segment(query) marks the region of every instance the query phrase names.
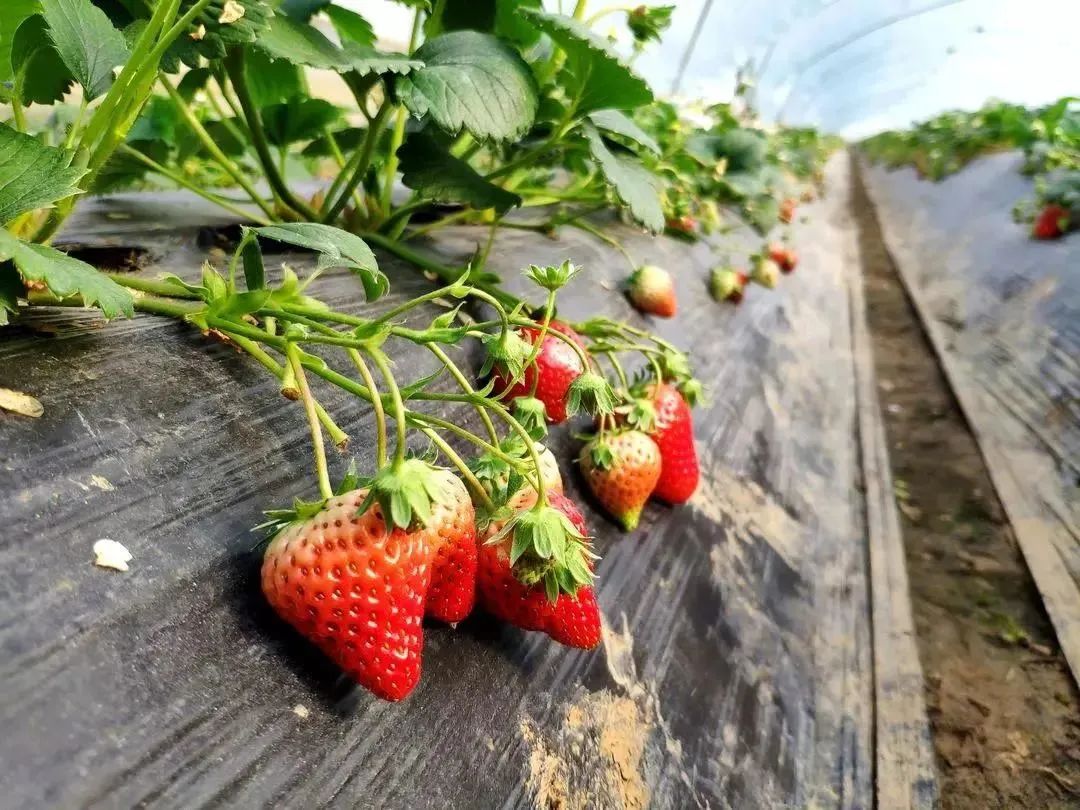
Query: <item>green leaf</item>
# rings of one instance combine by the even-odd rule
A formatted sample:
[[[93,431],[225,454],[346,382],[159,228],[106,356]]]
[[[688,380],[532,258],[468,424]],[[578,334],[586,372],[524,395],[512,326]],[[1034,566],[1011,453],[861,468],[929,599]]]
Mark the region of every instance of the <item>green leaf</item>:
[[[177,85],[177,92],[184,100],[190,102],[198,92],[204,89],[211,76],[211,72],[209,68],[205,67],[200,67],[191,70],[185,74]]]
[[[326,100],[301,96],[295,96],[284,103],[274,104],[262,109],[261,116],[268,140],[273,146],[286,146],[298,141],[311,140],[320,136],[326,128],[337,121],[341,117],[340,109]]]
[[[265,270],[261,248],[257,239],[250,239],[245,243],[241,254],[246,285],[249,291],[259,290],[265,288]]]
[[[139,117],[129,131],[127,138],[128,142],[161,141],[172,144],[176,139],[177,127],[180,121],[178,109],[171,100],[162,96],[152,96],[142,111]]]
[[[294,96],[306,93],[300,68],[283,59],[274,60],[265,52],[256,48],[251,48],[247,51],[244,68],[249,90],[256,107],[261,108],[270,104],[282,102]]]
[[[292,64],[344,72],[354,71],[362,75],[391,72],[403,74],[422,66],[422,62],[402,54],[388,54],[351,42],[347,43],[345,48],[340,48],[312,26],[296,22],[286,17],[279,16],[274,18],[258,40],[257,46],[273,60],[284,60]]]
[[[21,133],[0,123],[0,224],[5,224],[24,212],[51,205],[54,202],[79,193],[78,181],[85,173],[84,169],[70,167],[68,156],[59,149],[45,145],[33,137]]]
[[[328,225],[313,223],[288,223],[261,227],[255,229],[260,236],[315,251],[319,254],[317,269],[337,267],[347,268],[357,274],[361,280],[368,300],[373,300],[386,293],[389,287],[388,281],[378,268],[376,259],[364,241],[355,235]]]
[[[40,11],[40,5],[38,0],[4,0],[3,12],[0,16],[0,84],[11,81],[14,75],[12,68],[11,55],[14,38],[18,29],[26,19]],[[0,97],[4,89],[0,86]]]
[[[211,0],[185,34],[181,35],[173,42],[161,64],[163,70],[169,73],[176,72],[182,63],[193,68],[198,67],[200,56],[210,60],[222,60],[230,47],[255,43],[261,36],[275,13],[268,0]],[[181,9],[186,12],[197,0],[182,0]],[[226,5],[232,13],[238,8],[242,10],[242,14],[226,13]],[[192,35],[197,33],[200,38],[194,39]]]
[[[521,197],[487,181],[466,162],[455,157],[441,147],[435,139],[425,133],[417,133],[410,136],[397,153],[401,161],[404,185],[416,191],[423,196],[436,201],[464,203],[478,210],[493,208],[500,214],[522,203]]]
[[[75,79],[53,45],[48,33],[48,27],[43,16],[38,14],[26,19],[15,34],[11,50],[11,65],[15,75],[15,97],[25,106],[33,103],[47,105],[60,101],[70,88]]]
[[[11,262],[2,262],[0,266],[0,326],[8,324],[8,312],[16,312],[18,298],[24,295],[24,286],[17,270]]]
[[[113,70],[127,60],[130,54],[123,34],[112,25],[105,13],[96,7],[88,0],[41,0],[42,11],[49,27],[51,37],[63,61],[83,88],[87,98],[92,100],[105,92],[113,82]]]
[[[397,82],[397,92],[404,105],[418,118],[429,116],[445,131],[456,134],[464,129],[479,139],[512,140],[519,138],[532,127],[538,103],[537,88],[531,70],[519,54],[493,36],[472,31],[459,31],[440,36],[426,42],[415,54],[425,65]]]
[[[362,46],[374,47],[376,36],[370,23],[362,16],[355,12],[336,5],[330,5],[324,9],[340,39],[344,43],[351,43]]]
[[[549,13],[539,9],[521,8],[518,13],[533,24],[538,30],[547,35],[567,53],[565,86],[572,98],[577,99],[576,111],[580,114],[602,109],[631,109],[650,103],[654,97],[647,83],[622,64],[610,43],[579,21],[563,15]]]
[[[584,130],[590,151],[607,183],[637,221],[654,233],[660,232],[664,227],[665,220],[661,203],[659,179],[634,159],[611,153],[599,132],[591,125],[585,125]]]
[[[496,0],[496,10],[495,33],[505,40],[509,40],[524,48],[531,47],[539,40],[540,35],[536,28],[527,21],[518,13],[520,8],[541,8],[542,0]]]
[[[779,205],[776,199],[767,195],[763,195],[746,200],[743,206],[743,213],[745,217],[758,233],[763,235],[767,233],[778,223]]]
[[[429,16],[424,27],[425,36],[429,39],[450,31],[467,30],[490,32],[494,30],[496,19],[496,0],[445,0],[437,6],[437,12]]]
[[[361,147],[367,134],[367,129],[359,127],[346,127],[330,133],[341,152],[346,155]],[[329,137],[324,134],[304,147],[302,154],[306,157],[326,157],[334,155]]]
[[[240,319],[245,315],[258,310],[262,308],[270,298],[272,292],[268,289],[260,289],[245,292],[228,294],[212,302],[208,314],[213,316],[231,319]]]
[[[293,64],[325,69],[340,70],[344,63],[343,52],[320,32],[313,27],[285,16],[274,16],[257,42],[257,46],[273,59],[283,59]]]
[[[588,118],[598,129],[630,140],[656,154],[660,154],[660,148],[656,141],[631,119],[621,111],[609,109],[595,111],[589,114]]]
[[[55,295],[62,298],[80,294],[86,306],[98,306],[108,319],[120,315],[133,316],[133,298],[128,291],[91,266],[49,246],[32,244],[21,241],[5,230],[0,229],[0,261],[12,260],[24,280],[41,282]]]
[[[388,53],[379,51],[372,48],[347,42],[344,51],[347,69],[361,77],[373,74],[378,75],[390,73],[404,75],[417,70],[424,66],[422,61],[399,53]]]
[[[281,13],[299,22],[305,23],[309,21],[311,17],[330,6],[332,0],[282,0],[279,9]]]
[[[670,26],[672,15],[675,10],[675,5],[648,7],[642,4],[629,12],[627,22],[636,45],[640,47],[651,41],[660,41],[663,32]]]

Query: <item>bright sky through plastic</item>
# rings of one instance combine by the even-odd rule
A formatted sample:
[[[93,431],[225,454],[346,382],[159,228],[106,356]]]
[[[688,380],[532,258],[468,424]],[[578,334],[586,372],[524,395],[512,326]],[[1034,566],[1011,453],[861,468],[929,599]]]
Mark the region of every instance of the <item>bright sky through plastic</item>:
[[[764,119],[812,125],[856,139],[886,128],[901,128],[950,108],[975,109],[991,97],[1038,106],[1069,94],[1080,95],[1080,50],[1075,33],[1080,30],[1080,0],[772,0],[713,0],[679,89],[680,97],[724,101],[732,97],[738,65],[751,62],[765,69],[756,89],[756,103]],[[676,7],[672,25],[660,46],[652,45],[633,64],[661,96],[670,95],[683,56],[707,0],[665,0]],[[399,43],[407,39],[411,10],[385,0],[337,0],[365,14],[380,36]],[[625,53],[629,53],[623,15],[609,15],[600,20],[599,33],[615,32]],[[635,5],[636,0],[591,0],[586,17],[607,7]],[[544,0],[548,9],[557,9],[556,0]],[[574,0],[563,0],[568,13]]]

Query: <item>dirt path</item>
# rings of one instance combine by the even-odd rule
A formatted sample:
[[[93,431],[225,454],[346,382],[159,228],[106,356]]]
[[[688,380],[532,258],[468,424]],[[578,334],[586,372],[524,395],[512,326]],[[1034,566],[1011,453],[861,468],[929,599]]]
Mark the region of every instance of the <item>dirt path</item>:
[[[904,535],[918,648],[927,683],[927,706],[933,731],[943,808],[1080,808],[1080,700],[1020,551],[992,487],[983,460],[883,244],[873,207],[856,175],[852,191],[865,273],[869,324],[875,348],[875,363]]]

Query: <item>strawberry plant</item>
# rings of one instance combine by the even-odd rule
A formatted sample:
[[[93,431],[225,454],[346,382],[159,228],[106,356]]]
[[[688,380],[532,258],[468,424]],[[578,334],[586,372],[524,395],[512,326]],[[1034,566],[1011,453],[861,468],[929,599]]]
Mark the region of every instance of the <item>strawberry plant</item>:
[[[373,693],[390,701],[405,698],[421,677],[423,618],[458,623],[479,604],[496,616],[574,646],[591,648],[601,640],[593,583],[597,561],[581,511],[564,495],[558,464],[543,442],[550,426],[584,413],[596,419],[597,433],[581,456],[582,469],[601,504],[630,529],[650,496],[683,504],[699,483],[690,409],[703,393],[686,356],[669,342],[635,326],[599,317],[575,325],[555,318],[558,295],[579,270],[570,263],[526,269],[545,301],[535,309],[505,290],[484,265],[500,226],[551,233],[575,227],[618,248],[634,272],[629,295],[644,310],[670,317],[676,311],[670,274],[642,265],[593,216],[611,208],[643,231],[697,237],[699,224],[718,227],[720,206],[732,207],[763,232],[793,217],[799,185],[815,182],[828,147],[810,131],[769,133],[743,124],[724,107],[710,108],[706,126],[688,126],[674,106],[655,102],[650,88],[590,26],[623,14],[636,51],[659,39],[673,7],[606,10],[587,17],[585,0],[569,15],[547,12],[535,0],[415,3],[410,42],[402,52],[380,50],[363,16],[324,0],[20,0],[0,23],[0,93],[13,112],[0,137],[0,324],[33,306],[93,306],[109,318],[141,312],[178,319],[243,353],[273,376],[310,428],[315,493],[268,513],[261,589],[276,612]],[[149,184],[185,188],[244,222],[232,254],[219,268],[207,262],[198,280],[106,273],[49,246],[80,195]],[[389,284],[371,248],[396,254],[442,285],[377,317],[332,309],[317,297],[318,278],[331,267],[353,272],[367,302],[386,294]],[[346,453],[349,436],[323,402],[326,385],[368,403],[376,434],[372,474],[331,482],[328,445]],[[416,243],[457,222],[486,228],[486,244],[462,267],[440,263]],[[262,253],[266,240],[314,253],[316,267],[303,278],[290,267],[268,273]],[[413,379],[394,371],[390,350],[406,344],[432,355],[439,373]],[[343,107],[311,92],[309,68],[335,73],[354,101]],[[485,360],[475,374],[451,359],[450,347],[477,344]],[[475,430],[438,415],[450,403],[475,412]],[[444,313],[416,324],[418,306],[447,302]],[[29,114],[28,105],[54,105],[45,122]],[[78,109],[55,103],[78,84]]]
[[[891,131],[878,134],[863,142],[863,149],[870,159],[892,168],[904,165],[913,165],[921,176],[937,181],[955,172],[980,155],[1017,148],[1024,152],[1023,173],[1035,176],[1034,198],[1017,201],[1012,214],[1018,222],[1031,223],[1034,238],[1055,238],[1080,225],[1080,102],[1070,96],[1047,106],[1034,109],[995,101],[976,112],[949,111],[902,132]]]

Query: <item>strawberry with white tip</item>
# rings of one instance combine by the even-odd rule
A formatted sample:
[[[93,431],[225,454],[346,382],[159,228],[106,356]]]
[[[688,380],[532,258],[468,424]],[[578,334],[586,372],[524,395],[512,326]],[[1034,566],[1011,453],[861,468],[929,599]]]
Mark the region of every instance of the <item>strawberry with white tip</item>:
[[[639,311],[661,317],[671,317],[676,314],[677,307],[676,298],[672,277],[667,271],[654,265],[642,265],[630,277],[628,283],[628,296],[631,302]]]

